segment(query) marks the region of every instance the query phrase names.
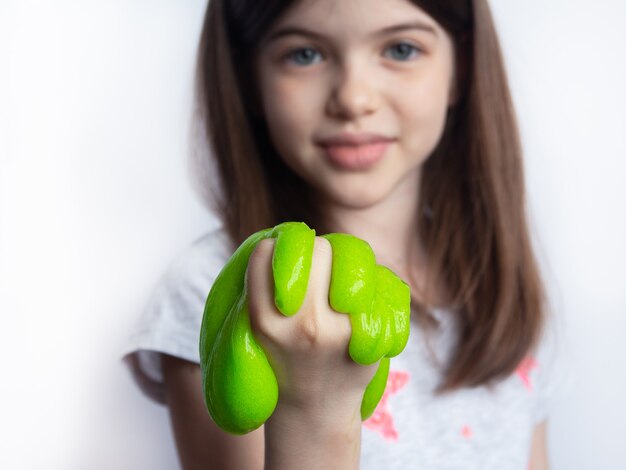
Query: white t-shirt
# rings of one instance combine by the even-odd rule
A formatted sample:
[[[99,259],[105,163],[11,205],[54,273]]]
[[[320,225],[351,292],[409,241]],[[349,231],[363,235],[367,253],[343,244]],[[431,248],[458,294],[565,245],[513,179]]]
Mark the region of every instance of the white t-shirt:
[[[454,344],[456,323],[454,315],[445,310],[434,310],[433,314],[441,323],[438,333],[429,341],[437,361],[430,355],[421,330],[413,323],[407,346],[401,354],[392,359],[386,392],[373,415],[362,426],[361,469],[466,470],[527,470],[533,430],[536,424],[547,418],[552,402],[563,392],[564,376],[561,369],[553,329],[548,329],[537,354],[522,361],[516,372],[492,389],[481,387],[462,390],[436,397],[432,392],[441,379],[442,369],[437,364],[445,364]],[[144,379],[143,389],[154,398],[162,394],[161,352],[199,363],[199,334],[206,298],[214,280],[231,255],[225,230],[218,228],[197,240],[170,266],[157,285],[135,329],[129,337],[125,353],[135,355],[137,367],[134,373]]]

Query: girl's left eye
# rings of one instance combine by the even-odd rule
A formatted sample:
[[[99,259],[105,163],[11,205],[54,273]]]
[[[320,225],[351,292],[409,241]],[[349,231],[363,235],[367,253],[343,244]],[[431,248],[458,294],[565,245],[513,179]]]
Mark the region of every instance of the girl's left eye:
[[[408,43],[404,42],[400,42],[393,45],[386,50],[391,52],[390,56],[394,59],[402,61],[406,61],[408,59],[414,58],[418,53],[422,52],[420,49]]]

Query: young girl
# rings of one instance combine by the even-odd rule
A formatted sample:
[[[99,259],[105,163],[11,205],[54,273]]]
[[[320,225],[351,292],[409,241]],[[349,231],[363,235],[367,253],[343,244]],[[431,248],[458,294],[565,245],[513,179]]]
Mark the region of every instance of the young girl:
[[[199,92],[220,185],[213,195],[222,226],[195,242],[163,278],[132,341],[130,363],[151,396],[167,403],[182,467],[186,469],[383,469],[547,469],[546,430],[548,404],[552,389],[544,293],[527,228],[520,142],[497,36],[486,0],[210,0],[199,50]],[[327,241],[317,238],[307,300],[295,317],[282,317],[272,306],[273,288],[270,276],[273,241],[260,243],[248,264],[252,327],[279,376],[280,399],[274,414],[262,427],[242,437],[225,433],[210,420],[202,396],[198,341],[204,303],[213,281],[236,247],[253,232],[287,221],[304,221],[318,233],[347,232],[369,242],[379,263],[387,266],[412,287],[411,335],[405,351],[393,358],[386,391],[373,416],[361,424],[359,414],[360,398],[375,369],[354,364],[347,355],[350,327],[348,316],[331,311],[327,301],[331,251]]]

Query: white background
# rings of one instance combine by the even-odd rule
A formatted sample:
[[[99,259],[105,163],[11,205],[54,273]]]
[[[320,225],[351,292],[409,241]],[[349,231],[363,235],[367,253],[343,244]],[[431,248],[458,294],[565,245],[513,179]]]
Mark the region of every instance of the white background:
[[[215,223],[191,187],[188,166],[194,56],[206,0],[4,1],[0,1],[0,398],[0,469],[175,469],[177,464],[165,409],[143,399],[115,354],[160,274],[176,254]],[[626,0],[493,1],[492,5],[501,34],[524,141],[532,225],[552,301],[563,321],[561,332],[574,375],[567,395],[556,404],[550,426],[550,452],[554,469],[626,469],[626,248],[626,117],[626,34]]]

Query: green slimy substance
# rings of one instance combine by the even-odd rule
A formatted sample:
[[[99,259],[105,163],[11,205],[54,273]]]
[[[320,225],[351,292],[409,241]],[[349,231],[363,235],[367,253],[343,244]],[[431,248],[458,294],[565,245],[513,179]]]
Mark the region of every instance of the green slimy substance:
[[[261,426],[272,414],[276,406],[279,392],[276,377],[263,350],[254,337],[250,326],[245,275],[250,256],[261,239],[275,238],[272,266],[275,290],[275,305],[280,312],[287,316],[295,315],[303,303],[309,281],[315,234],[305,223],[287,222],[275,227],[259,231],[247,238],[231,257],[215,280],[207,298],[200,333],[200,361],[203,391],[207,408],[214,422],[224,430],[234,434],[245,434]],[[366,388],[360,409],[362,419],[367,419],[374,411],[384,392],[388,375],[390,358],[399,354],[405,348],[409,335],[410,295],[409,286],[386,267],[376,264],[374,253],[366,242],[351,235],[335,233],[322,236],[330,242],[333,252],[329,304],[335,311],[349,315],[352,331],[349,347],[349,355],[357,364],[368,365],[380,361],[376,374]]]

